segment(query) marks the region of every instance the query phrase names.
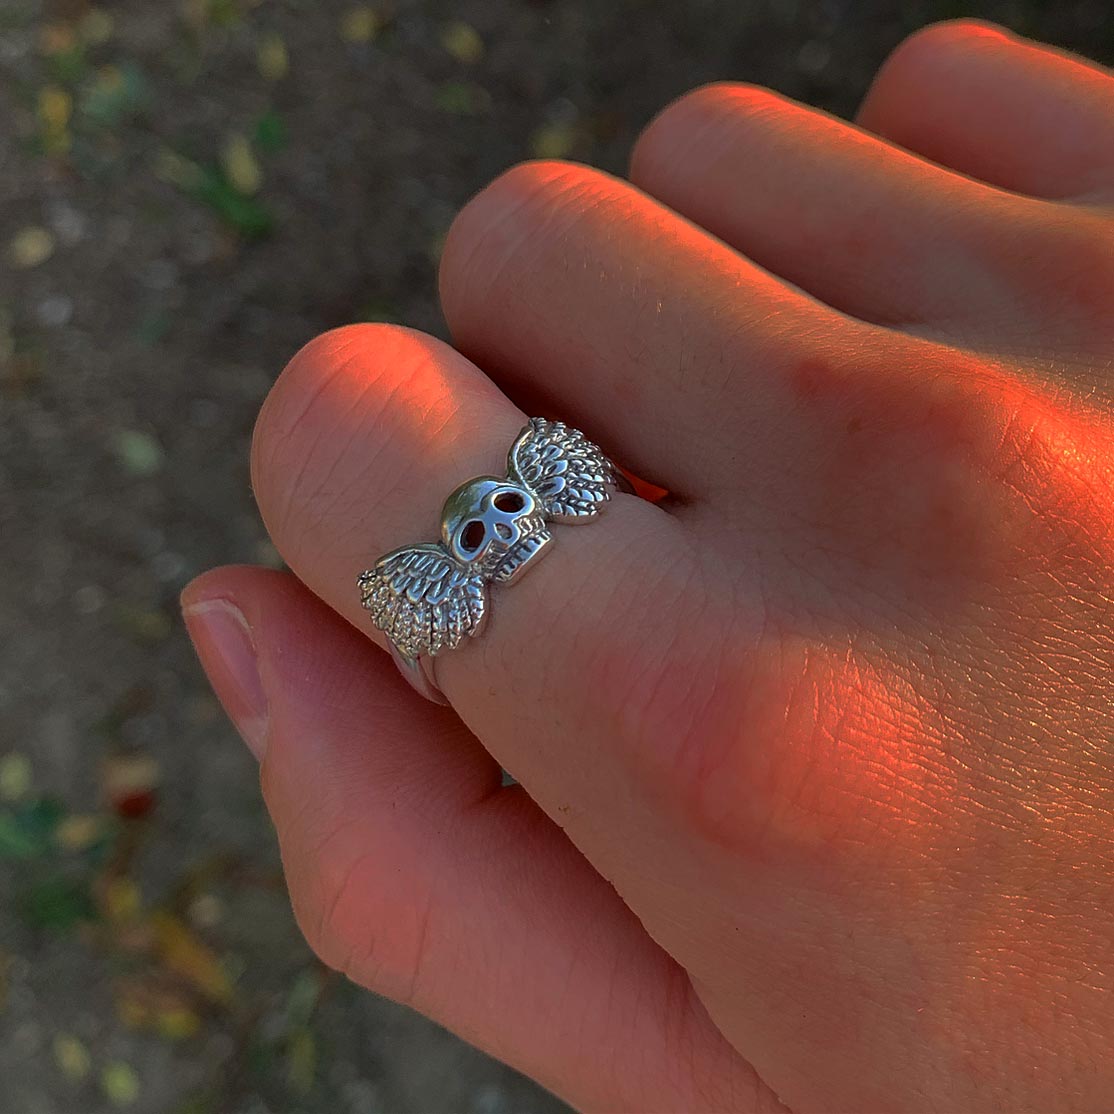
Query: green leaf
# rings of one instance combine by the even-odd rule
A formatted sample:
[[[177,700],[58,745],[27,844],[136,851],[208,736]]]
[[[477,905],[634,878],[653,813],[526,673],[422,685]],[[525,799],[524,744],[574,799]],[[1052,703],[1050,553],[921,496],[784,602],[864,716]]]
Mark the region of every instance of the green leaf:
[[[277,153],[286,147],[288,140],[288,133],[286,125],[281,116],[276,111],[272,110],[260,117],[256,123],[253,135],[254,142],[264,153]]]
[[[19,904],[20,911],[27,922],[32,928],[60,933],[68,932],[80,921],[94,919],[95,907],[87,888],[79,883],[61,876],[52,876],[32,885],[21,896]]]
[[[163,449],[155,437],[145,431],[124,429],[117,432],[113,439],[113,447],[119,459],[129,473],[138,477],[149,477],[161,471],[164,456]]]
[[[113,128],[138,114],[146,104],[149,98],[147,80],[135,62],[127,61],[118,66],[104,68],[86,90],[81,101],[80,108],[83,115],[102,127]]]
[[[73,1082],[79,1082],[87,1076],[91,1067],[91,1058],[88,1048],[78,1038],[66,1033],[57,1033],[53,1042],[53,1054],[55,1062],[67,1079]]]
[[[310,967],[302,970],[293,981],[287,998],[286,1009],[286,1024],[291,1029],[303,1028],[307,1026],[318,1004],[323,987],[319,968]]]
[[[490,108],[491,98],[486,89],[473,83],[449,82],[439,87],[435,94],[435,102],[438,108],[454,115],[475,115],[485,112]]]
[[[53,798],[43,797],[30,803],[19,811],[20,818],[26,829],[48,843],[52,841],[55,832],[65,813],[62,803]]]
[[[196,1091],[185,1099],[182,1104],[174,1108],[174,1114],[213,1114],[221,1109],[221,1096],[219,1090],[212,1088]]]
[[[222,27],[233,27],[243,22],[243,18],[236,0],[208,0],[207,6],[207,14],[209,19],[214,25]]]
[[[20,751],[12,751],[0,757],[0,798],[11,803],[25,798],[31,787],[33,780],[33,767],[27,756]]]
[[[111,1061],[102,1069],[100,1082],[103,1092],[112,1105],[120,1107],[130,1106],[137,1100],[140,1090],[140,1081],[134,1069],[124,1061]]]
[[[246,1060],[248,1068],[255,1076],[266,1079],[273,1075],[277,1051],[273,1042],[261,1039],[257,1034],[253,1038],[248,1046]]]
[[[316,1077],[317,1056],[316,1043],[312,1032],[307,1028],[300,1028],[291,1033],[286,1050],[286,1075],[288,1083],[295,1093],[304,1096],[311,1090]]]
[[[71,46],[49,54],[47,61],[48,71],[53,79],[64,84],[75,84],[88,72],[88,64],[84,46],[76,42]]]
[[[0,812],[0,859],[21,860],[33,858],[42,853],[45,849],[31,834],[23,830],[16,817],[11,812]]]
[[[63,814],[62,805],[51,799],[41,799],[23,805],[16,809],[0,812],[0,858],[23,860],[51,854],[53,850],[53,835]]]
[[[226,223],[246,239],[259,239],[271,233],[274,223],[273,216],[265,204],[257,198],[246,196],[235,188],[220,169],[216,167],[202,168],[201,180],[193,191],[195,197],[208,206]]]

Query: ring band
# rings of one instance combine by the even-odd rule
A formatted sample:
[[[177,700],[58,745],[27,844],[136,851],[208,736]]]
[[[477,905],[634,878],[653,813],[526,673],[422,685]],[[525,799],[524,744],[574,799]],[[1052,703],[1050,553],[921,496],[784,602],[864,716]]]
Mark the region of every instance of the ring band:
[[[433,667],[436,656],[481,633],[489,614],[489,585],[514,583],[549,551],[553,539],[548,522],[575,523],[591,520],[601,512],[617,489],[630,489],[605,454],[582,433],[562,423],[532,417],[510,448],[505,476],[478,476],[454,490],[443,504],[439,542],[393,549],[356,578],[363,606],[369,611],[373,625],[386,635],[393,658],[403,674],[419,693],[437,703],[447,703],[437,684]]]

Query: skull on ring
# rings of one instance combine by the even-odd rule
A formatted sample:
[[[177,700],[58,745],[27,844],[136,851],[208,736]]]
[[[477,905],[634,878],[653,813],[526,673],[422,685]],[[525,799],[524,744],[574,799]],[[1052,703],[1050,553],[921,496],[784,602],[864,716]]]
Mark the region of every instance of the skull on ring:
[[[551,538],[541,506],[530,491],[509,479],[486,476],[474,479],[458,487],[446,500],[442,514],[442,541],[449,551],[460,563],[477,568],[486,579],[509,583],[519,576],[529,563],[544,553]]]

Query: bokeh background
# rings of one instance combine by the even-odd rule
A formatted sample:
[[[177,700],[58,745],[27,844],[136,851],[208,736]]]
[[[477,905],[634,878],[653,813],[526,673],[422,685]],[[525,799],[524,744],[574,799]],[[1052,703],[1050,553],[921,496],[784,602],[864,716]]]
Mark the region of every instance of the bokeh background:
[[[332,976],[315,963],[293,926],[252,760],[224,721],[192,657],[175,605],[182,584],[209,565],[236,560],[280,564],[254,512],[246,467],[252,422],[263,395],[291,353],[320,330],[354,320],[398,320],[445,336],[434,296],[439,249],[455,209],[510,163],[535,155],[583,159],[620,174],[636,132],[663,103],[693,85],[719,77],[759,82],[841,114],[851,114],[878,63],[907,32],[934,19],[973,13],[1107,61],[1114,55],[1114,21],[1106,0],[967,4],[908,0],[475,0],[468,2],[305,0],[0,0],[0,896],[0,1112],[133,1110],[157,1112],[296,1111],[521,1114],[562,1110],[556,1100],[422,1020]]]

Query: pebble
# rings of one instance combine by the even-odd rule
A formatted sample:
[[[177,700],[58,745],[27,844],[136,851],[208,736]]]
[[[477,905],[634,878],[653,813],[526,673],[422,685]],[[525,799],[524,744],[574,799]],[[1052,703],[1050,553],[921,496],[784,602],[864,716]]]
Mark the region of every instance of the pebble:
[[[474,1114],[510,1114],[510,1107],[507,1095],[501,1088],[494,1084],[487,1084],[476,1091],[472,1099],[471,1108]]]
[[[74,304],[73,299],[65,295],[51,295],[41,301],[35,310],[40,323],[49,328],[60,328],[70,323],[74,313]]]
[[[45,262],[53,255],[56,244],[54,235],[43,226],[30,225],[17,232],[10,242],[8,249],[8,257],[13,266],[22,269],[34,268]]]
[[[47,211],[49,224],[60,242],[67,246],[73,246],[86,237],[88,226],[88,220],[84,215],[66,200],[60,199],[49,203]]]
[[[828,43],[818,40],[809,40],[802,45],[798,52],[796,60],[798,70],[805,74],[814,76],[819,74],[825,70],[831,61],[832,51]]]
[[[164,583],[170,583],[178,580],[186,570],[187,562],[181,554],[167,550],[159,553],[152,558],[151,563],[152,570],[157,578]]]

